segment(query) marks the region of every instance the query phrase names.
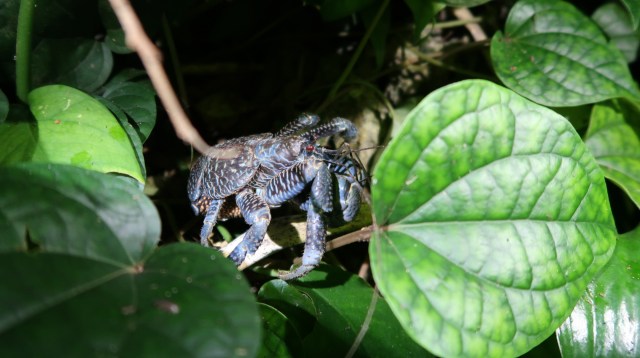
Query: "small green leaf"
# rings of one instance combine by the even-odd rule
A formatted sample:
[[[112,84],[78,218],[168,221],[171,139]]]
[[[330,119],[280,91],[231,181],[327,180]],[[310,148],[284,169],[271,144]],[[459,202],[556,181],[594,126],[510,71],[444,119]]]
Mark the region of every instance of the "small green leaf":
[[[317,321],[307,335],[301,335],[303,339],[302,344],[305,351],[302,356],[313,357],[344,356],[355,344],[357,349],[353,357],[394,356],[401,352],[403,356],[425,356],[426,352],[409,338],[398,323],[385,300],[359,277],[327,265],[323,265],[297,281],[289,283],[279,280],[268,282],[265,286],[274,285],[278,287],[267,289],[271,292],[269,302],[282,301],[278,305],[298,308],[305,312],[314,314]],[[308,297],[316,311],[310,312],[305,311],[311,306],[297,307],[301,295]],[[371,304],[375,305],[371,321],[365,321]],[[357,337],[364,325],[366,332],[359,342]],[[282,311],[291,320],[288,312],[295,311]],[[298,294],[292,294],[291,290],[298,290]],[[339,329],[340,335],[336,337],[336,329]],[[278,292],[282,293],[281,298],[276,297]],[[376,298],[372,301],[375,294]]]
[[[609,102],[595,105],[592,111],[589,128],[586,137],[586,144],[603,171],[605,176],[624,190],[640,209],[640,140],[636,131],[628,122],[632,120],[638,121],[640,114],[639,109],[621,102]]]
[[[587,291],[582,297],[572,314],[558,330],[559,342],[563,357],[640,357],[640,305],[638,305],[638,292],[640,292],[640,230],[637,228],[631,232],[622,235],[618,240],[612,259],[594,282],[590,283]]]
[[[104,43],[92,39],[74,38],[72,39],[44,39],[34,48],[32,56],[32,88],[48,84],[63,84],[89,92],[96,90],[107,80],[113,67],[113,59],[111,51]]]
[[[148,137],[155,124],[156,118],[156,113],[155,92],[149,82],[141,82],[115,81],[117,82],[107,84],[102,96],[120,108],[130,117],[142,143],[144,143]]]
[[[629,15],[621,6],[616,3],[606,3],[599,7],[592,15],[592,19],[599,25],[609,38],[611,43],[615,45],[624,55],[628,63],[635,61],[640,43],[640,34],[634,28]]]
[[[628,11],[632,21],[634,29],[638,29],[640,25],[640,0],[621,0],[621,1]]]
[[[270,306],[263,303],[258,305],[263,326],[263,331],[262,344],[259,352],[258,357],[271,358],[283,358],[300,356],[302,350],[301,339],[287,318],[281,312]]]
[[[31,160],[35,162],[46,162],[70,164],[85,168],[103,172],[114,172],[128,175],[144,183],[144,178],[131,142],[123,128],[118,121],[104,106],[87,94],[72,88],[60,85],[52,85],[36,89],[29,94],[29,101],[31,110],[37,121],[37,144]],[[6,129],[0,126],[0,132]]]
[[[550,106],[575,106],[587,103],[593,103],[607,99],[621,97],[640,99],[640,93],[631,76],[624,57],[613,45],[609,45],[597,25],[571,5],[563,1],[549,0],[521,0],[512,8],[507,20],[504,35],[498,31],[491,41],[491,57],[497,76],[510,88],[533,101]]]
[[[473,80],[449,85],[431,93],[409,114],[400,131],[387,147],[373,173],[372,202],[377,229],[370,244],[372,270],[381,292],[404,327],[415,340],[435,354],[445,356],[515,356],[525,353],[551,335],[568,315],[592,278],[607,262],[613,251],[616,232],[601,171],[570,123],[557,114],[490,82]]]
[[[130,264],[148,255],[158,242],[160,234],[160,220],[154,205],[140,190],[114,176],[65,165],[30,163],[24,163],[16,166],[0,167],[0,186],[5,192],[0,198],[0,248],[5,250],[26,249],[25,234],[27,230],[32,241],[39,245],[41,250],[89,257],[93,259],[125,265]]]
[[[149,257],[124,266],[88,258],[56,253],[0,253],[0,356],[50,356],[69,357],[114,356],[137,357],[143,356],[170,357],[248,357],[255,356],[260,340],[260,329],[257,308],[248,286],[233,264],[216,251],[192,244],[184,244],[162,246]]]

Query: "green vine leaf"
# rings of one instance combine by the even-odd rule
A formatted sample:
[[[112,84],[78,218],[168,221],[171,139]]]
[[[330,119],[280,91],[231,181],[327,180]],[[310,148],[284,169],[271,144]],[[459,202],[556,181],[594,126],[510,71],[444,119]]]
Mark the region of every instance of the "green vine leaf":
[[[85,257],[54,253],[0,253],[0,355],[5,357],[20,356],[175,356],[240,357],[255,355],[260,339],[259,319],[256,304],[247,284],[231,262],[223,257],[219,252],[196,245],[183,243],[163,246],[146,258],[127,265],[114,264]],[[60,324],[73,329],[61,329]]]
[[[261,288],[259,295],[260,299],[287,315],[301,338],[305,357],[345,356],[351,349],[355,349],[353,357],[394,356],[399,352],[408,357],[425,355],[424,350],[412,341],[402,329],[384,299],[378,296],[372,301],[373,296],[378,294],[360,278],[349,273],[327,265],[322,265],[306,276],[289,283],[279,280],[270,281]],[[343,327],[340,331],[340,339],[336,339],[334,327]],[[373,309],[372,316],[369,322],[365,320],[369,309]],[[357,338],[364,324],[366,329],[364,336]],[[299,322],[305,322],[307,326],[303,327]]]
[[[39,163],[24,163],[14,166],[0,167],[0,186],[6,190],[0,198],[0,229],[2,236],[0,247],[5,250],[27,249],[25,235],[28,230],[30,239],[44,251],[86,256],[93,259],[122,264],[132,264],[146,256],[156,247],[160,236],[160,219],[153,203],[134,186],[114,176],[95,172],[67,165]]]
[[[594,105],[592,112],[589,127],[586,136],[586,144],[603,171],[605,176],[625,191],[638,208],[640,208],[640,139],[635,129],[629,122],[636,120],[635,128],[640,128],[637,118],[640,116],[640,109],[617,101]]]
[[[553,0],[520,0],[511,10],[505,26],[505,33],[497,32],[491,40],[491,57],[497,75],[505,85],[522,95],[536,102],[549,106],[565,107],[597,102],[611,98],[624,97],[640,100],[640,93],[632,78],[623,55],[614,46],[609,44],[596,24],[567,2]]]
[[[77,38],[69,39],[44,39],[34,48],[32,56],[32,88],[49,84],[63,84],[89,92],[94,91],[107,81],[113,67],[113,56],[106,44],[93,39]]]
[[[635,61],[640,45],[640,32],[634,29],[630,16],[618,3],[606,3],[599,7],[592,15],[592,19],[599,25],[609,38],[611,43],[615,45],[624,55],[628,63]]]
[[[558,330],[558,339],[563,357],[585,357],[589,356],[614,357],[635,357],[640,356],[640,307],[637,303],[637,295],[640,290],[640,230],[638,228],[619,237],[612,259],[594,282],[590,283],[587,291],[580,300],[571,315]]]
[[[16,137],[15,141],[21,145],[17,149],[0,142],[0,148],[5,148],[6,154],[0,156],[3,163],[12,163],[24,161],[69,164],[88,169],[104,172],[113,172],[128,175],[144,184],[144,176],[132,144],[126,132],[118,121],[99,101],[80,91],[63,85],[50,85],[33,90],[29,96],[30,109],[36,120],[35,125],[25,120],[0,124],[0,138]]]
[[[415,340],[437,356],[515,356],[525,353],[548,337],[566,318],[592,278],[607,262],[613,251],[616,233],[603,176],[597,164],[569,122],[557,114],[490,82],[470,80],[443,87],[429,95],[409,114],[400,131],[385,150],[373,175],[372,200],[377,226],[369,248],[373,273],[381,292],[404,327]]]

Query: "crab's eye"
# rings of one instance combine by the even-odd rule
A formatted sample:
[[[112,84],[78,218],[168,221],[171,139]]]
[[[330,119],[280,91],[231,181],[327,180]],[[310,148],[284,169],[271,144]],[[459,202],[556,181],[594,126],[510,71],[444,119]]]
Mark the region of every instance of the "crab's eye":
[[[310,152],[314,150],[315,149],[314,145],[309,144],[309,145],[306,146],[305,150],[308,152]]]

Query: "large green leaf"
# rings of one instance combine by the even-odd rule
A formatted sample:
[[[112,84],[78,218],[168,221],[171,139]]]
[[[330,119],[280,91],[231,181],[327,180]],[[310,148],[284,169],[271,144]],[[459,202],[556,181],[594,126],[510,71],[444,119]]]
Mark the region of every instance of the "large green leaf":
[[[5,155],[0,155],[3,163],[26,161],[70,164],[85,168],[103,172],[114,172],[128,175],[144,183],[144,178],[133,147],[125,131],[118,121],[105,107],[92,97],[78,90],[60,85],[53,85],[36,89],[29,94],[30,110],[36,118],[36,124],[25,122],[9,122],[0,125],[0,138],[12,138],[14,144],[0,143],[0,151]],[[16,146],[21,146],[21,150],[16,150]]]
[[[611,2],[601,5],[592,15],[592,19],[599,25],[609,38],[611,43],[615,45],[624,55],[627,62],[631,63],[636,59],[640,42],[640,33],[634,29],[630,16],[619,4]]]
[[[381,292],[404,327],[414,339],[435,354],[446,356],[514,356],[524,353],[550,336],[569,314],[591,279],[607,262],[613,251],[616,235],[603,176],[597,164],[569,122],[549,109],[536,105],[508,90],[486,81],[471,80],[444,87],[430,94],[409,114],[400,131],[385,150],[373,174],[372,203],[377,226],[370,247],[372,270]]]
[[[376,357],[395,356],[400,352],[406,357],[425,356],[426,352],[411,340],[402,329],[384,299],[378,296],[372,302],[372,297],[378,294],[359,277],[330,266],[323,265],[306,276],[290,283],[279,280],[270,281],[262,287],[259,294],[260,298],[276,306],[293,323],[300,320],[308,322],[310,331],[297,330],[303,339],[302,343],[305,357],[345,356],[355,343],[356,349],[354,357]],[[369,309],[374,309],[369,322],[366,318]],[[365,333],[363,337],[357,338],[364,324]],[[315,317],[315,322],[309,320],[310,316]],[[370,307],[372,303],[376,307]]]
[[[636,128],[640,128],[638,121],[640,110],[632,105],[628,105],[622,102],[609,102],[595,105],[592,111],[589,128],[586,137],[586,144],[603,171],[605,176],[624,190],[640,209],[640,138],[630,121],[635,121]]]
[[[563,1],[549,0],[521,0],[512,8],[505,26],[505,33],[497,32],[491,41],[491,57],[497,75],[509,88],[536,102],[550,106],[576,106],[581,104],[598,102],[606,99],[620,97],[640,98],[640,94],[630,74],[624,57],[614,46],[609,44],[597,25],[571,5]]]
[[[39,245],[42,250],[84,256],[97,260],[130,264],[148,255],[158,242],[160,234],[160,220],[157,212],[150,200],[135,187],[114,176],[95,172],[67,165],[36,163],[24,163],[14,166],[0,167],[0,188],[4,188],[0,200],[0,248],[13,250],[26,247],[25,234],[27,230],[32,241]]]
[[[558,331],[560,347],[564,357],[640,357],[640,305],[638,301],[638,292],[640,292],[640,231],[637,227],[634,231],[623,235],[619,238],[612,259],[595,281],[591,283],[571,315]]]
[[[0,355],[4,357],[28,356],[87,357],[93,356],[164,357],[204,356],[211,357],[250,357],[255,355],[260,341],[259,321],[255,302],[247,284],[231,262],[215,251],[191,243],[162,246],[149,257],[124,265],[97,261],[90,258],[54,253],[0,253]]]
[[[113,67],[113,56],[106,44],[93,39],[77,38],[69,39],[44,39],[34,48],[32,56],[32,88],[48,84],[63,84],[89,92],[99,88],[108,78]]]

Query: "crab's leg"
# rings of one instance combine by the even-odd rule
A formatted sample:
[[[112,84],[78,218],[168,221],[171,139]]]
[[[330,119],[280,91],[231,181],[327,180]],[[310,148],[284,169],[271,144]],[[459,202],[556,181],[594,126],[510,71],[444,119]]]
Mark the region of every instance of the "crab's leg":
[[[357,129],[354,124],[350,121],[343,118],[337,117],[328,123],[324,124],[313,129],[301,135],[303,136],[308,142],[314,143],[319,138],[331,136],[337,134],[341,134],[346,139],[352,139],[356,137],[357,133]]]
[[[220,199],[221,200],[212,200],[206,211],[203,226],[201,230],[200,237],[201,245],[206,247],[210,247],[208,240],[209,235],[210,235],[217,221],[220,209],[224,200]],[[194,212],[198,209],[194,207]]]
[[[306,238],[303,256],[301,265],[292,271],[283,273],[279,275],[281,279],[288,280],[302,277],[314,269],[320,262],[325,251],[326,225],[322,212],[332,211],[332,196],[331,175],[326,165],[321,162],[316,162],[309,165],[311,171],[316,171],[316,175],[312,185],[309,199],[306,206],[307,210],[307,219]]]
[[[358,182],[352,182],[344,177],[339,176],[337,177],[338,185],[339,199],[341,207],[343,220],[346,222],[352,221],[357,214],[361,203],[361,198],[362,188]]]
[[[229,256],[237,265],[242,263],[247,253],[254,254],[262,242],[271,219],[270,211],[266,202],[252,191],[247,189],[236,194],[236,202],[241,211],[242,215],[247,223],[252,226],[247,231],[241,243],[233,250]]]
[[[304,113],[299,116],[293,121],[284,126],[280,131],[276,133],[275,137],[280,137],[292,135],[301,130],[305,128],[313,127],[318,123],[320,119],[317,115],[309,114]]]

